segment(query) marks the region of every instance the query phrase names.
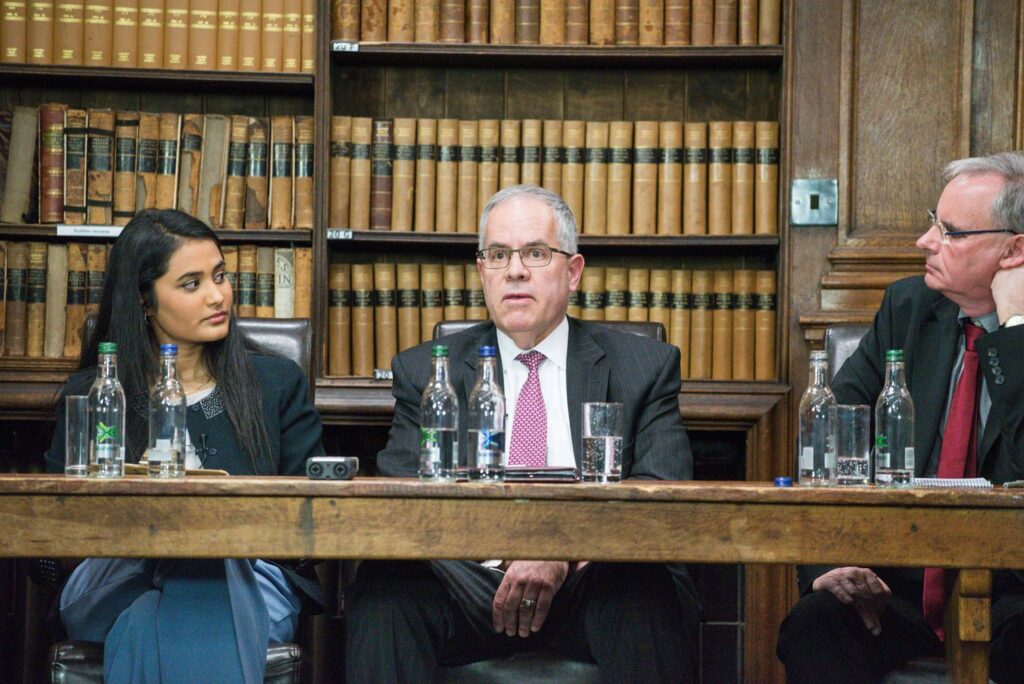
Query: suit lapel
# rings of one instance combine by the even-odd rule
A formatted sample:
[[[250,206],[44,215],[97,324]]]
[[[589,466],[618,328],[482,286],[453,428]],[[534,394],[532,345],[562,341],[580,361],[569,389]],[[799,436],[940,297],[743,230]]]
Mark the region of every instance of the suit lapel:
[[[917,456],[915,462],[915,476],[922,476],[933,451],[947,399],[950,379],[950,374],[937,369],[951,369],[955,360],[959,335],[959,327],[957,323],[958,309],[951,301],[943,298],[933,306],[935,317],[920,327],[919,339],[915,345],[915,359],[912,373],[913,399],[915,403],[917,420],[915,434],[915,443],[917,447]]]
[[[577,467],[580,467],[579,446],[581,442],[581,406],[584,401],[607,401],[608,391],[609,370],[607,364],[598,363],[606,354],[581,323],[570,318],[566,374],[566,391],[573,449]]]

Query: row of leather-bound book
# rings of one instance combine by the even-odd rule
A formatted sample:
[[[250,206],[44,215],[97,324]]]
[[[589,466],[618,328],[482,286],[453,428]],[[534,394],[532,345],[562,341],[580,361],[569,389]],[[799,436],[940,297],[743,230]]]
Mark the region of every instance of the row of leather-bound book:
[[[647,46],[775,45],[780,42],[781,0],[332,0],[332,38],[340,41],[546,45]]]
[[[681,378],[696,380],[774,380],[775,372],[776,284],[773,270],[700,270],[586,266],[579,288],[570,298],[569,315],[591,321],[654,321],[664,324],[668,341],[681,350]],[[434,325],[441,320],[482,320],[488,317],[482,286],[474,263],[351,263],[334,260],[329,266],[328,341],[327,374],[337,376],[371,376],[375,369],[388,369],[394,354],[432,338]]]
[[[0,221],[8,223],[62,223],[70,225],[125,225],[139,209],[182,209],[217,230],[313,228],[313,118],[308,116],[277,116],[261,118],[238,115],[158,113],[73,108],[63,104],[45,104],[39,107],[17,107],[12,114],[0,112],[0,131],[10,122],[9,145],[0,144],[0,177],[5,180],[0,196]]]
[[[0,16],[0,63],[21,63],[47,65],[269,72],[312,72],[315,66],[315,0],[32,0],[28,2],[5,1]]]
[[[13,241],[0,241],[0,350],[4,356],[38,358],[77,358],[81,351],[80,330],[87,314],[99,310],[109,249],[109,244],[75,242],[67,244]],[[311,313],[312,273],[312,255],[309,247],[275,247],[244,244],[223,246],[226,272],[234,293],[234,310],[238,315],[273,318],[309,317]]]
[[[334,116],[331,128],[330,192],[328,223],[333,228],[372,229],[399,231],[474,232],[484,204],[498,189],[519,183],[540,185],[561,195],[572,208],[583,235],[766,235],[777,234],[779,137],[778,122],[725,121],[703,122],[654,121],[470,120],[419,118],[372,119],[363,117]]]

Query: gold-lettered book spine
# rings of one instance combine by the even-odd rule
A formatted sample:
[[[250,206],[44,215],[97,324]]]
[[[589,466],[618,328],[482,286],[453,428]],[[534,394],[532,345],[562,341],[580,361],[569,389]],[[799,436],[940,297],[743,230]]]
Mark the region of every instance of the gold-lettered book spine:
[[[351,375],[351,353],[350,349],[351,327],[351,273],[349,264],[332,260],[329,265],[328,318],[328,374],[334,376]]]
[[[397,353],[398,320],[397,315],[397,286],[395,264],[377,263],[373,265],[374,281],[374,321],[375,343],[375,368],[390,369],[393,356]]]
[[[372,376],[374,367],[374,277],[372,264],[351,264],[352,295],[351,319],[352,331],[351,339],[352,355],[352,371],[355,376]]]
[[[136,207],[139,121],[139,113],[135,111],[117,111],[115,119],[114,162],[114,202],[112,214],[113,225],[126,225],[134,215]]]

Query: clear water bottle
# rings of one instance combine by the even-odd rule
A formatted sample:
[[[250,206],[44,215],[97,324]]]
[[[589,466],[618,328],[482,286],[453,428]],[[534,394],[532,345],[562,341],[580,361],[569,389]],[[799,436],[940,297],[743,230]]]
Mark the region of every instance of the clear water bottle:
[[[187,427],[187,406],[185,394],[177,377],[177,344],[160,345],[161,376],[151,391],[149,399],[149,443],[147,453],[148,466],[147,471],[150,478],[182,478],[185,474],[185,451]]]
[[[467,463],[467,472],[469,480],[503,481],[505,476],[505,442],[504,429],[505,409],[504,398],[496,379],[496,347],[483,345],[479,350],[479,369],[476,383],[470,395],[468,408],[469,432]]]
[[[424,391],[421,403],[420,437],[419,441],[420,453],[419,478],[431,480],[454,480],[456,476],[458,447],[458,397],[450,381],[448,365],[448,346],[439,344],[433,346],[431,351],[433,370],[430,380]]]
[[[836,399],[829,386],[828,364],[826,351],[813,351],[810,356],[808,385],[802,397],[799,407],[798,479],[800,485],[827,486],[833,483],[835,475],[836,459],[835,407]]]
[[[116,364],[117,344],[110,342],[101,342],[98,348],[99,353],[98,374],[88,394],[90,449],[90,475],[101,478],[118,478],[124,476],[125,452],[125,395],[117,377]]]
[[[914,405],[909,391],[906,386],[903,350],[895,349],[886,351],[886,374],[884,386],[875,406],[875,483],[880,486],[907,487],[913,484],[915,460],[914,450]]]

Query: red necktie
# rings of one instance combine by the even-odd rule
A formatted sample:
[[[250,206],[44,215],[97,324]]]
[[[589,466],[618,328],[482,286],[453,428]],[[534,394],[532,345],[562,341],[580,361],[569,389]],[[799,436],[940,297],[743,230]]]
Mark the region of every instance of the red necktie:
[[[979,382],[979,361],[974,342],[986,331],[968,321],[963,326],[965,345],[962,371],[955,387],[946,420],[937,474],[938,478],[952,478],[975,477],[977,470],[977,438]],[[944,641],[943,617],[946,601],[945,573],[940,568],[926,568],[924,572],[924,584],[922,601],[925,620],[940,639]]]

